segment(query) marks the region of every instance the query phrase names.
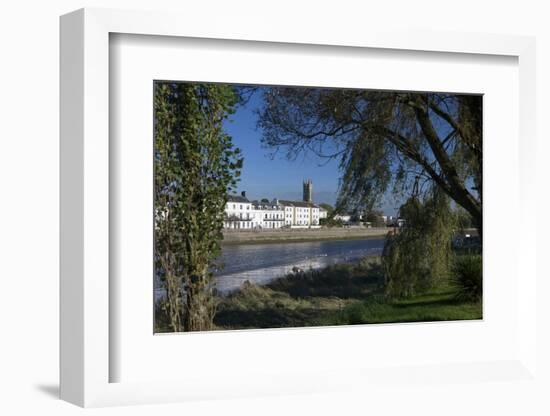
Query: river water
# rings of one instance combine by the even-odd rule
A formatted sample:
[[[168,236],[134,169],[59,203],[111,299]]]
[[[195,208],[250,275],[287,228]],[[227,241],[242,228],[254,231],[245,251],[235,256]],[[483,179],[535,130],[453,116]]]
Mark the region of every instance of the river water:
[[[295,267],[305,270],[322,268],[332,264],[355,262],[366,256],[381,255],[384,243],[384,238],[376,238],[374,239],[327,241],[257,244],[247,244],[223,246],[221,256],[217,261],[225,266],[215,273],[216,287],[220,293],[225,294],[238,289],[246,280],[258,284],[265,284],[277,278],[292,272]],[[163,296],[163,290],[157,287],[155,296],[157,300]]]
[[[239,288],[244,281],[248,280],[252,283],[263,284],[290,273],[296,267],[304,270],[320,268],[333,264],[354,262],[366,256],[380,255],[382,251],[384,239],[378,239],[304,242],[296,243],[282,243],[224,246],[220,260],[224,265],[223,269],[216,273],[216,288],[223,293],[227,293]]]

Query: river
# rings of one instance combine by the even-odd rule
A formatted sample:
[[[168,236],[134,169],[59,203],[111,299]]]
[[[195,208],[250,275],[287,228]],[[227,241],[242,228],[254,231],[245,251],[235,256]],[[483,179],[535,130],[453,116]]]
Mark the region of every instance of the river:
[[[306,270],[311,268],[315,269],[338,263],[349,263],[357,261],[366,256],[380,255],[384,244],[384,238],[378,239],[324,241],[291,243],[278,243],[228,246],[223,247],[222,255],[219,261],[224,264],[224,268],[216,273],[216,287],[220,292],[225,293],[238,289],[244,281],[248,280],[253,283],[264,284],[276,278],[290,273],[294,267]]]
[[[341,240],[289,243],[248,244],[224,246],[218,262],[225,266],[215,273],[216,289],[223,294],[229,293],[239,288],[246,280],[258,284],[265,284],[275,279],[291,272],[294,267],[305,270],[325,267],[332,264],[355,262],[366,256],[381,255],[385,238],[372,238],[361,240]],[[156,300],[162,297],[162,289],[156,288]]]

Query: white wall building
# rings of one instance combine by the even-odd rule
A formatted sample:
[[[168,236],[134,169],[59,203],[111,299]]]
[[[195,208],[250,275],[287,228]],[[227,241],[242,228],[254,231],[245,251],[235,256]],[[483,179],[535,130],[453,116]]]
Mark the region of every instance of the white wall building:
[[[232,195],[228,196],[228,201],[225,208],[224,228],[241,229],[253,229],[254,219],[257,223],[260,219],[255,218],[255,214],[251,203],[243,192],[242,196]]]
[[[305,228],[314,226],[315,227],[319,226],[320,213],[319,212],[319,207],[311,202],[282,200],[277,201],[284,207],[285,213],[285,225],[289,226],[292,228]]]
[[[229,195],[225,210],[224,228],[229,229],[251,230],[268,229],[276,229],[284,227],[293,228],[304,228],[319,227],[320,211],[319,207],[311,202],[282,200],[274,199],[270,202],[262,201],[249,201],[244,191],[239,195]]]
[[[285,212],[284,207],[275,200],[271,201],[272,202],[253,201],[252,204],[255,214],[255,218],[257,219],[254,224],[254,229],[275,229],[283,227],[285,224]]]

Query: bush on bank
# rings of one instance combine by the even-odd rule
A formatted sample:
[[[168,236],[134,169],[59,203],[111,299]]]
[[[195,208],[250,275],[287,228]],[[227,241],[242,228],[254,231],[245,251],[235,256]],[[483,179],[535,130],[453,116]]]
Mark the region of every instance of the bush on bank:
[[[479,255],[465,255],[461,256],[457,256],[452,269],[451,283],[455,290],[455,298],[467,301],[477,302],[481,301],[483,289],[482,268],[482,257]]]

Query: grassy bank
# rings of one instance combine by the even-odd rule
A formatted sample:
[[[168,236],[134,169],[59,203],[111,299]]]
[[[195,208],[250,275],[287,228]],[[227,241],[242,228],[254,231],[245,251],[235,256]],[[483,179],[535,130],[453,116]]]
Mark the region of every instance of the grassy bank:
[[[382,295],[383,277],[379,258],[368,258],[357,264],[334,265],[321,270],[314,270],[299,274],[288,275],[265,286],[245,284],[241,291],[232,294],[220,300],[214,323],[218,329],[236,329],[336,325],[405,322],[480,319],[482,315],[481,303],[456,299],[454,288],[447,286],[438,287],[427,292],[405,300],[393,301],[386,300]]]
[[[391,229],[386,227],[378,228],[354,227],[352,228],[332,228],[310,229],[284,229],[255,231],[251,230],[245,231],[240,231],[228,230],[224,231],[224,238],[220,244],[225,245],[258,244],[281,243],[320,241],[366,239],[384,237]]]

